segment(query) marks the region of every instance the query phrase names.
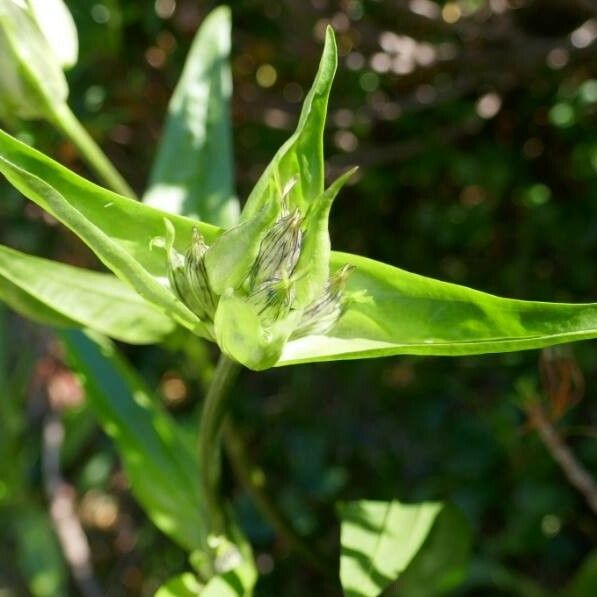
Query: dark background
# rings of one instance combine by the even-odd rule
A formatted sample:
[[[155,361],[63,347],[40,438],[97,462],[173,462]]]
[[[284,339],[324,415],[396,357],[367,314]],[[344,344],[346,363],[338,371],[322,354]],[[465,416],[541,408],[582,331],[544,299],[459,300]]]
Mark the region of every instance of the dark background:
[[[361,171],[335,204],[330,228],[335,249],[359,253],[421,274],[516,298],[575,302],[597,300],[597,61],[597,3],[587,0],[463,0],[459,2],[346,0],[246,0],[233,3],[233,117],[238,197],[245,198],[270,158],[294,128],[303,97],[316,70],[326,23],[336,28],[341,58],[331,99],[326,139],[329,177],[347,165],[360,164]],[[235,420],[273,489],[274,498],[308,540],[333,557],[339,534],[333,504],[342,499],[450,500],[462,509],[473,531],[473,573],[489,565],[511,579],[511,585],[485,578],[482,590],[471,580],[453,595],[531,595],[528,582],[553,592],[567,584],[596,543],[597,518],[554,462],[529,421],[524,399],[535,395],[577,457],[590,471],[597,467],[596,344],[587,342],[541,358],[538,352],[458,358],[403,357],[290,367],[259,374],[243,373],[234,393]],[[168,101],[196,29],[207,12],[219,3],[187,0],[150,2],[73,0],[68,3],[78,25],[81,48],[79,64],[69,75],[71,107],[138,192],[144,189]],[[90,424],[87,436],[74,441],[64,464],[91,544],[96,575],[108,595],[149,595],[167,577],[186,569],[185,554],[153,528],[128,493],[115,450],[104,434]],[[44,386],[62,372],[50,333],[9,314],[10,366],[22,369],[14,396],[25,448],[19,463],[30,485],[26,498],[44,503],[38,447],[42,414],[66,396],[84,413],[75,391],[56,390],[48,407]],[[299,559],[271,529],[227,469],[226,486],[254,547],[261,574],[257,595],[336,595],[338,589]],[[0,243],[86,267],[100,267],[80,242],[1,182]],[[171,409],[181,421],[192,419],[203,391],[190,375],[192,365],[156,348],[123,348],[152,386],[161,388]],[[23,137],[68,166],[89,176],[72,146],[44,123],[25,123]],[[10,538],[0,533],[0,596],[24,594],[24,582]]]

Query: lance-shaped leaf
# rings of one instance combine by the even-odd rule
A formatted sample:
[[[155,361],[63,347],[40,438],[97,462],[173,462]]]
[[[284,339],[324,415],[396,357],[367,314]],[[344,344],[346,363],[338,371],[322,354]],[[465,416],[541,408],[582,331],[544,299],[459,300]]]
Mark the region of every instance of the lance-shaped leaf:
[[[66,345],[69,359],[75,370],[81,374],[89,406],[98,418],[106,432],[116,443],[134,494],[156,526],[187,550],[205,549],[207,538],[206,522],[202,514],[203,499],[199,483],[196,460],[175,423],[161,408],[135,373],[118,354],[114,346],[108,341],[96,336],[91,337],[76,330],[61,333]]]
[[[319,69],[312,87],[305,99],[297,128],[293,134],[278,151],[260,178],[250,195],[241,215],[242,220],[252,217],[269,202],[278,200],[285,186],[295,178],[296,182],[288,194],[289,209],[298,208],[302,214],[306,212],[310,202],[320,196],[324,189],[323,135],[329,95],[337,65],[337,50],[333,30],[329,27],[326,32],[325,43]]]
[[[190,243],[193,227],[199,227],[205,238],[211,242],[219,232],[217,228],[179,216],[171,215],[108,191],[81,178],[44,155],[0,131],[0,170],[13,185],[29,198],[68,227],[86,243],[106,265],[121,279],[129,283],[141,296],[190,329],[201,335],[206,334],[204,326],[194,314],[165,287],[167,278],[165,253],[161,250],[150,246],[151,240],[164,234],[163,218],[167,216],[176,227],[176,240],[183,252]]]
[[[93,272],[24,254],[0,245],[0,299],[22,315],[40,323],[62,327],[89,328],[131,344],[142,344],[160,342],[175,330],[175,322],[143,299],[140,295],[111,275]]]
[[[436,355],[444,356],[506,352],[537,348],[579,340],[597,338],[597,303],[569,304],[527,301],[502,298],[457,285],[424,277],[363,257],[342,253],[332,253],[331,269],[335,270],[345,264],[351,264],[356,268],[349,278],[347,292],[357,293],[336,325],[324,335],[310,336],[289,342],[278,365],[320,361],[363,358],[403,354]]]
[[[220,7],[210,13],[197,33],[189,53],[183,72],[169,104],[168,115],[151,175],[149,188],[144,197],[145,203],[172,213],[182,214],[225,227],[235,224],[239,213],[239,202],[234,196],[234,185],[232,141],[229,113],[229,104],[232,88],[229,63],[230,47],[230,8]]]

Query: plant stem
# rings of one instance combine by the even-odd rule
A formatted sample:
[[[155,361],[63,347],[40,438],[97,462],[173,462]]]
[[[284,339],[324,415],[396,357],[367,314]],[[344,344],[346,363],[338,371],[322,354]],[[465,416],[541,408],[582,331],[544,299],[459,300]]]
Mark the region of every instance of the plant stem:
[[[79,151],[82,157],[104,183],[110,188],[116,192],[127,197],[136,198],[136,194],[116,169],[94,140],[82,125],[65,102],[57,106],[51,106],[52,114],[51,121],[64,135],[72,141]]]
[[[297,533],[282,511],[277,506],[267,491],[265,477],[262,471],[251,462],[246,445],[242,436],[238,431],[229,416],[225,421],[223,427],[225,448],[230,462],[237,477],[242,483],[260,511],[273,527],[277,534],[282,537],[291,548],[315,569],[327,576],[333,574],[334,566],[328,562],[326,557],[316,552],[312,546],[308,544],[306,540]]]
[[[200,473],[205,496],[210,533],[216,536],[224,536],[226,528],[225,514],[220,493],[221,445],[221,434],[226,412],[226,397],[231,386],[240,372],[240,365],[222,353],[220,357],[210,386],[203,405],[199,428],[199,453]]]

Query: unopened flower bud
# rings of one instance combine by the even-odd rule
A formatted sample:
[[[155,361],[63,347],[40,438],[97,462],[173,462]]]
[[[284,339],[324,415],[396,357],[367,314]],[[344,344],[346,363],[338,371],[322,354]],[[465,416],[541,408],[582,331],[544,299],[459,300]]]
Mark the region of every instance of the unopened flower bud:
[[[184,256],[173,247],[174,237],[174,231],[170,223],[166,221],[167,236],[165,243],[167,254],[168,276],[171,288],[179,299],[204,322],[212,322],[217,305],[217,298],[211,290],[208,280],[204,260],[208,248],[198,230],[194,229],[192,243]],[[157,241],[164,241],[164,239],[157,239]]]
[[[298,209],[278,219],[262,240],[257,258],[253,266],[250,277],[250,285],[252,289],[257,289],[269,281],[283,278],[292,274],[299,259],[302,242],[302,232],[301,227],[303,219]]]
[[[197,228],[193,229],[192,243],[187,252],[185,258],[185,272],[192,304],[194,306],[188,305],[201,319],[213,320],[217,304],[217,298],[210,288],[205,262],[205,254],[208,248]]]
[[[306,308],[300,322],[292,336],[294,338],[302,337],[308,335],[312,335],[323,334],[333,327],[345,311],[346,303],[344,292],[347,280],[354,267],[350,265],[345,265],[330,277],[322,295]]]
[[[255,289],[249,297],[249,302],[255,306],[258,314],[262,322],[266,325],[273,323],[285,317],[290,311],[294,298],[294,286],[292,281],[286,274],[281,277],[266,281]]]
[[[172,247],[168,248],[168,265],[167,269],[169,282],[172,289],[179,299],[186,304],[187,302],[186,298],[189,294],[188,283],[185,269],[185,257]]]

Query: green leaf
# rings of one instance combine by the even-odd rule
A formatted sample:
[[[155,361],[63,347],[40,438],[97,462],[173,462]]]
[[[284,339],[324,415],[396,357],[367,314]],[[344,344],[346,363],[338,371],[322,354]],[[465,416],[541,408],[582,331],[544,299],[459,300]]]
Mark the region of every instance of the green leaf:
[[[225,227],[235,224],[239,214],[239,202],[234,196],[234,170],[229,108],[232,85],[229,63],[230,47],[230,8],[220,6],[209,14],[197,33],[189,54],[181,77],[170,102],[167,119],[151,175],[149,188],[144,197],[146,203],[169,212],[186,215]]]
[[[32,506],[28,506],[18,509],[15,513],[16,553],[18,565],[27,583],[30,593],[35,597],[58,597],[67,594],[67,573],[65,564],[61,556],[61,550],[49,520],[47,513]]]
[[[307,307],[320,293],[329,277],[329,265],[331,253],[331,247],[329,233],[329,217],[332,204],[338,193],[357,169],[353,168],[342,175],[329,186],[316,201],[312,203],[305,217],[305,230],[301,255],[297,264],[295,275],[296,283],[296,295],[295,306],[300,307]]]
[[[81,374],[90,409],[95,413],[106,432],[116,443],[135,496],[156,526],[187,550],[206,549],[207,529],[202,513],[202,495],[200,487],[197,462],[173,420],[162,410],[138,377],[118,354],[114,346],[108,340],[74,331],[61,332],[68,351],[68,358],[74,369]]]
[[[175,325],[173,321],[144,300],[135,292],[112,275],[93,272],[24,254],[0,245],[0,298],[19,313],[40,323],[62,327],[82,327],[92,329],[128,343],[137,344],[154,343],[163,340],[174,331]]]
[[[197,225],[208,242],[213,240],[219,232],[218,228],[176,215],[170,215],[99,187],[76,175],[44,155],[0,131],[0,170],[17,189],[76,233],[118,277],[129,284],[144,298],[199,335],[207,335],[205,327],[193,313],[167,288],[166,258],[163,250],[150,246],[151,240],[164,234],[164,216],[168,217],[176,228],[176,239],[183,252],[190,243],[193,227]]]
[[[394,586],[392,593],[404,597],[436,597],[453,594],[456,588],[460,586],[467,577],[469,570],[471,550],[471,533],[470,528],[463,514],[456,508],[450,505],[443,505],[428,536],[420,549]]]
[[[154,597],[196,597],[201,594],[202,585],[201,584],[194,574],[188,572],[176,576],[170,579],[157,590]]]
[[[597,586],[597,551],[593,551],[583,561],[564,593],[565,597],[593,597]]]
[[[338,507],[341,520],[341,547],[340,578],[345,594],[349,597],[373,597],[378,595],[404,572],[424,543],[443,508],[442,504],[431,502],[409,505],[398,502],[359,501],[342,504]]]
[[[250,195],[241,215],[242,220],[252,217],[270,202],[278,201],[285,186],[296,177],[296,183],[288,195],[289,209],[299,208],[301,213],[305,213],[311,201],[320,196],[324,190],[323,136],[329,95],[337,65],[337,50],[333,30],[328,26],[324,48],[317,75],[311,89],[305,99],[297,129],[278,151],[260,178]]]
[[[348,280],[348,292],[358,293],[335,327],[323,336],[312,336],[288,342],[278,365],[335,360],[365,358],[402,354],[435,355],[446,356],[506,352],[537,348],[597,337],[597,303],[575,304],[536,302],[502,298],[460,286],[424,277],[363,257],[342,253],[332,253],[332,270],[349,263],[357,267]]]
[[[250,596],[257,577],[255,569],[252,563],[246,562],[232,570],[222,574],[213,577],[200,593],[201,597],[246,597]]]

